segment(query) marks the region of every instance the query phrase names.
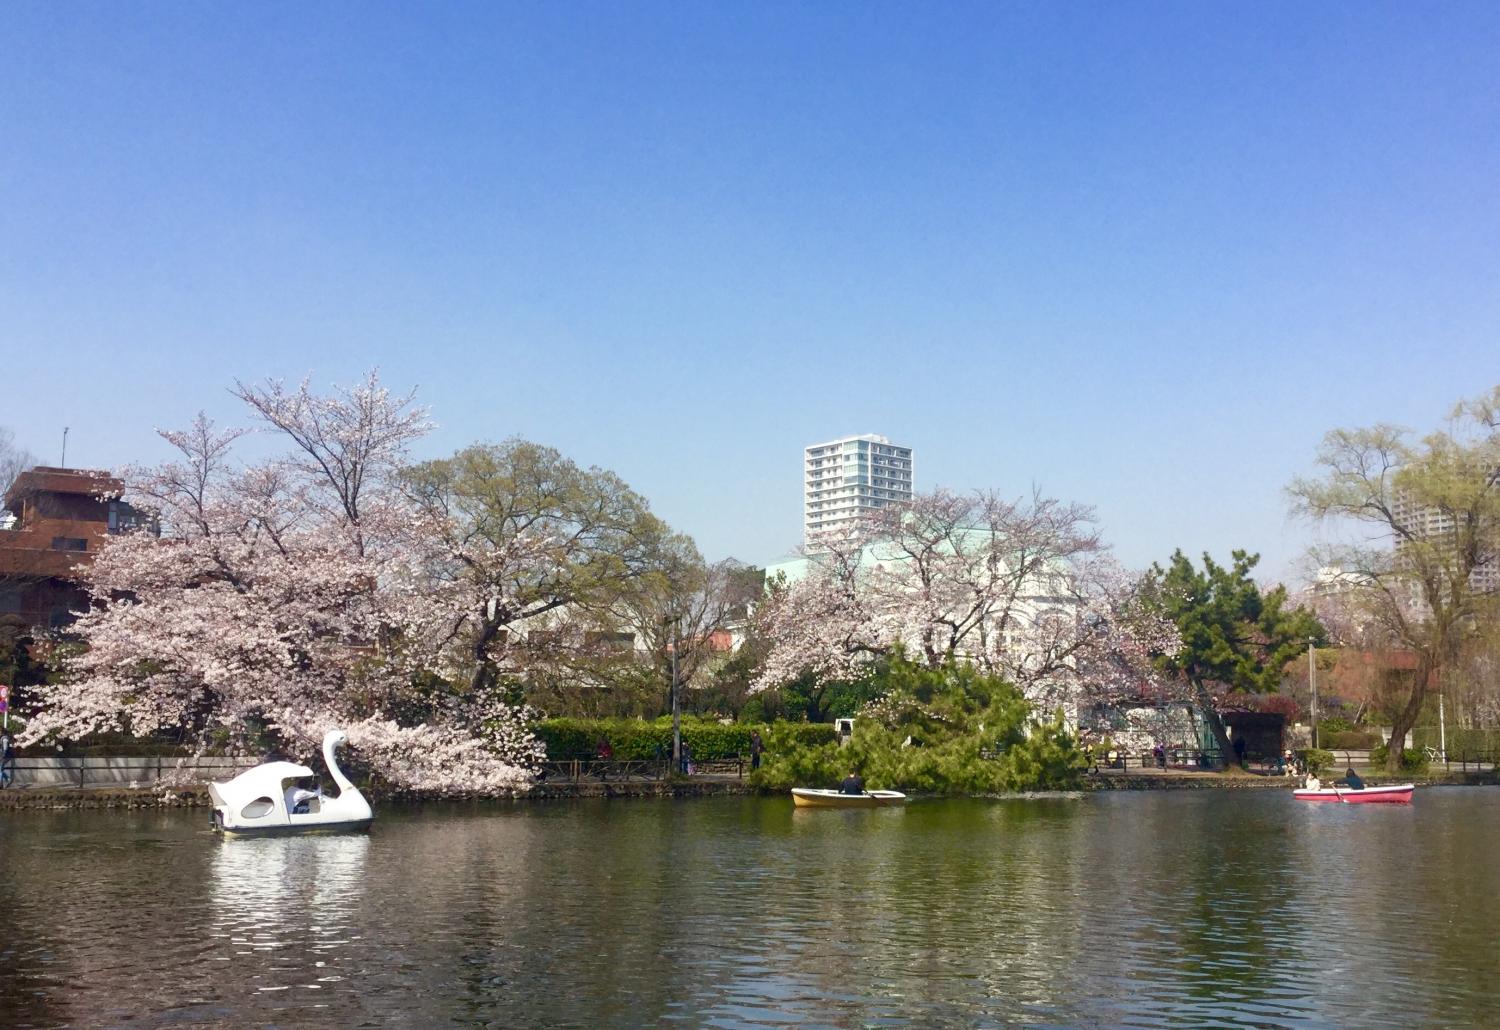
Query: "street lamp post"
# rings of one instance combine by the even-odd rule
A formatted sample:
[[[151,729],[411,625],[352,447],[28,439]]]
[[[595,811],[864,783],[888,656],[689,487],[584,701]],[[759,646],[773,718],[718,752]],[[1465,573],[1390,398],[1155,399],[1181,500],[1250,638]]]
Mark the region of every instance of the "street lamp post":
[[[680,614],[673,613],[663,618],[663,622],[671,622],[673,629],[673,638],[671,654],[671,680],[670,699],[672,719],[672,761],[674,771],[680,772],[682,768],[682,761],[678,672],[678,656],[680,648]]]
[[[1317,749],[1318,743],[1317,727],[1318,715],[1318,708],[1315,659],[1315,638],[1309,638],[1309,671],[1311,691],[1311,726],[1312,746]]]

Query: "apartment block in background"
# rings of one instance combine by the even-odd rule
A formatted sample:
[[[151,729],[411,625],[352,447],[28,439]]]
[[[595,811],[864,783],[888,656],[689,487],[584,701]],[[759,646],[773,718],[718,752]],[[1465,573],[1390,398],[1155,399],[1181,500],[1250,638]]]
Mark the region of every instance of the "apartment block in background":
[[[913,455],[911,448],[895,444],[884,436],[865,434],[808,446],[804,452],[804,543],[811,546],[820,533],[849,530],[858,520],[879,508],[910,501],[912,495]]]

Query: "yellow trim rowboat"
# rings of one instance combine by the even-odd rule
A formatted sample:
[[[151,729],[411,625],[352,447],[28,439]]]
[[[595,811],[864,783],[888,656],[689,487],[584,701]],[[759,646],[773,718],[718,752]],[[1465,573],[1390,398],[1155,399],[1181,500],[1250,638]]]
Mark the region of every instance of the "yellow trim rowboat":
[[[867,791],[861,794],[844,794],[836,790],[795,788],[791,790],[795,807],[828,808],[864,808],[894,806],[906,802],[906,796],[898,791],[881,790]]]

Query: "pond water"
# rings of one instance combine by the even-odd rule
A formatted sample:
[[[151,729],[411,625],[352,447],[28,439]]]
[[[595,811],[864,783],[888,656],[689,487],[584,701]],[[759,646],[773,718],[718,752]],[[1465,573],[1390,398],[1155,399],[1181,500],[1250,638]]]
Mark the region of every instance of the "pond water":
[[[0,1026],[381,1026],[918,1025],[1199,1026],[1493,1025],[1499,993],[1495,930],[1500,923],[1500,788],[1420,789],[1412,807],[1309,805],[1280,792],[1163,792],[1002,801],[919,801],[899,810],[797,811],[783,798],[600,801],[384,809],[370,835],[220,841],[199,811],[16,813],[0,817]]]

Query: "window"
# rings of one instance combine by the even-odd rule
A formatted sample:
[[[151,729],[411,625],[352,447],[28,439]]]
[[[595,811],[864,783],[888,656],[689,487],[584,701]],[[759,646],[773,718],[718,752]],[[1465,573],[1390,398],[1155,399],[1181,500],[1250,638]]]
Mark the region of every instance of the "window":
[[[53,537],[51,546],[52,550],[69,551],[87,551],[87,540],[83,538],[60,537]]]

